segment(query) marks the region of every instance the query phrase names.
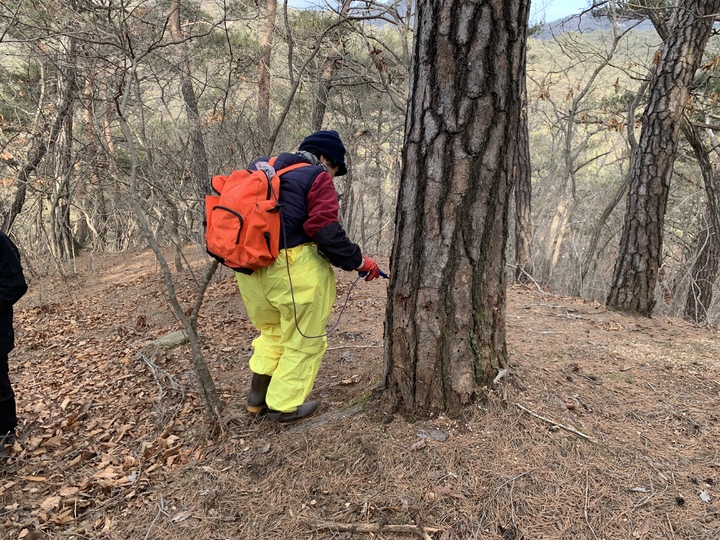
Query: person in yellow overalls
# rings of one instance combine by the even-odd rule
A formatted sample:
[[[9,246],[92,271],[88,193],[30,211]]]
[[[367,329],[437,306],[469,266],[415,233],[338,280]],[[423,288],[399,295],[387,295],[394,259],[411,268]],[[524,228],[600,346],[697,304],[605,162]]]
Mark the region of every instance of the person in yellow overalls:
[[[339,203],[332,177],[346,175],[345,148],[338,133],[333,130],[315,132],[304,139],[297,153],[280,153],[274,164],[276,171],[302,161],[311,164],[287,172],[281,176],[279,201],[282,206],[283,231],[280,242],[280,253],[275,263],[248,274],[236,273],[238,286],[250,319],[261,334],[252,342],[253,354],[249,362],[253,374],[246,409],[252,414],[264,413],[269,420],[287,422],[304,418],[316,412],[320,402],[305,400],[311,392],[327,346],[325,331],[335,298],[335,277],[331,264],[347,271],[365,272],[367,282],[380,276],[378,265],[370,258],[363,256],[359,247],[348,238],[338,220]],[[257,164],[268,161],[269,157],[262,157],[250,163],[249,169],[257,169]]]

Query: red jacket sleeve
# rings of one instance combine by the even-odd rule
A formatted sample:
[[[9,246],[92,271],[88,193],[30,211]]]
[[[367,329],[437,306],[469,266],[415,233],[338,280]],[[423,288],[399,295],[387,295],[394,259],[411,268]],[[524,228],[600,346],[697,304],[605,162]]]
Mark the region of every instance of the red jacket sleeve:
[[[316,178],[307,196],[308,218],[304,225],[305,232],[318,246],[319,252],[333,265],[349,271],[357,269],[362,264],[362,255],[359,246],[351,241],[340,224],[338,216],[339,206],[337,194],[332,179],[328,173],[323,171]]]
[[[315,179],[307,196],[308,218],[304,225],[304,229],[307,235],[312,238],[319,230],[331,224],[339,221],[338,215],[339,209],[338,197],[332,179],[328,173],[323,171]]]

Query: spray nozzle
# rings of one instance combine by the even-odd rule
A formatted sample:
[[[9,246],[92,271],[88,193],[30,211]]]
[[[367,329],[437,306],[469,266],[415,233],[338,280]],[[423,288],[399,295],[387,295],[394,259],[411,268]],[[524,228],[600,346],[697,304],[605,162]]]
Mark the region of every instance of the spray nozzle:
[[[389,277],[386,273],[381,270],[379,270],[379,272],[380,276],[386,279],[389,279]],[[369,272],[365,271],[361,272],[359,272],[359,276],[364,278],[365,277],[367,276]]]

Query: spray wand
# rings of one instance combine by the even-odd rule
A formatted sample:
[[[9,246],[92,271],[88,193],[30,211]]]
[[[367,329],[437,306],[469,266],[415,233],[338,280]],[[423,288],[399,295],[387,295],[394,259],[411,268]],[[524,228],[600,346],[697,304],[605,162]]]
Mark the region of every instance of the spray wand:
[[[379,269],[379,274],[382,278],[389,279],[389,277],[384,271],[380,270]],[[363,278],[367,276],[370,273],[366,271],[362,271],[364,272],[359,272],[359,276]]]

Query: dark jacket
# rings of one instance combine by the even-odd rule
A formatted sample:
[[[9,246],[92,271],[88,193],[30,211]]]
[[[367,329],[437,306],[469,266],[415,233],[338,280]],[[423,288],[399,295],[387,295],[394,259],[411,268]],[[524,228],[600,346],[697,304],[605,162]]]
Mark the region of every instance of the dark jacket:
[[[340,224],[338,216],[339,206],[337,194],[332,178],[322,166],[313,164],[284,173],[280,178],[280,189],[279,200],[282,205],[283,234],[280,240],[281,249],[285,247],[289,248],[311,241],[317,244],[319,252],[333,265],[348,271],[357,269],[362,263],[362,255],[359,246],[351,241]],[[304,154],[280,153],[273,167],[277,170],[299,162],[310,162]],[[268,156],[255,160],[248,169],[255,169],[258,162],[269,160]]]
[[[18,249],[6,234],[0,231],[0,355],[6,355],[14,348],[13,315],[13,305],[27,292],[27,285],[23,275]]]

